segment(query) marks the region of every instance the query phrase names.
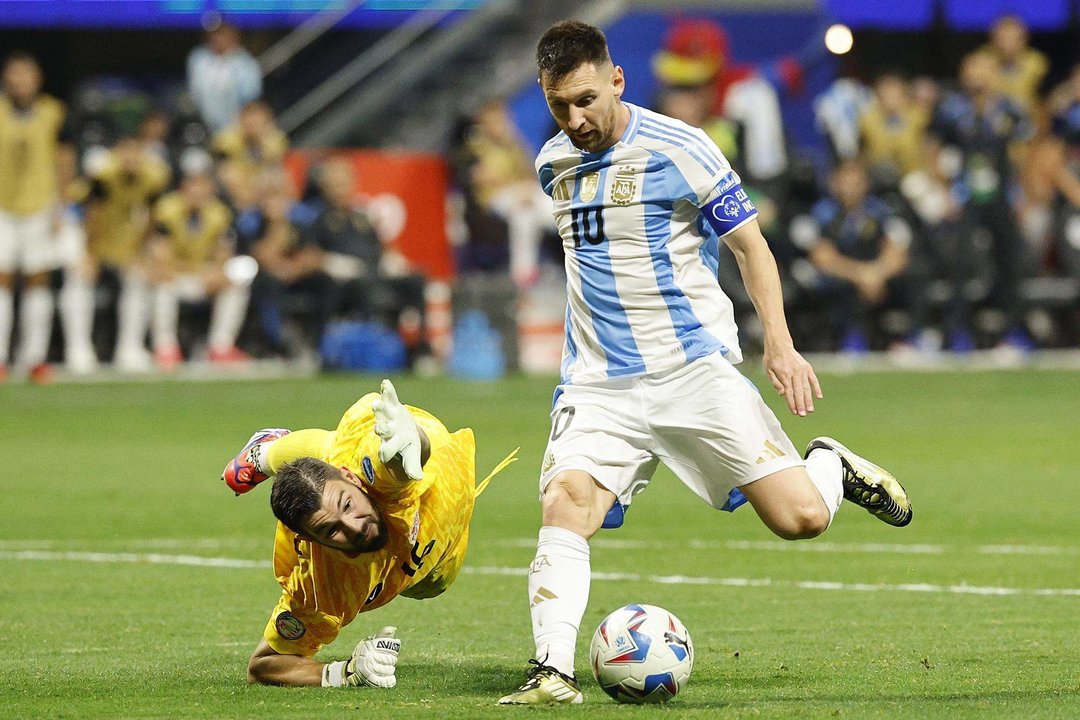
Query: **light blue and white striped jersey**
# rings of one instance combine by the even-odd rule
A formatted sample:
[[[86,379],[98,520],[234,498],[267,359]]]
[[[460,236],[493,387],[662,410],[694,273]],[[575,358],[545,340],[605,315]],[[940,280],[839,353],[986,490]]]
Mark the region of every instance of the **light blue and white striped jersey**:
[[[733,363],[742,361],[732,304],[717,282],[718,242],[714,224],[726,235],[756,215],[729,163],[705,132],[672,118],[626,103],[632,115],[624,135],[612,148],[595,154],[578,150],[562,132],[547,142],[536,159],[536,168],[544,191],[553,198],[555,220],[565,248],[568,299],[561,383],[580,384],[670,370],[717,351]],[[703,211],[716,215],[707,224]]]

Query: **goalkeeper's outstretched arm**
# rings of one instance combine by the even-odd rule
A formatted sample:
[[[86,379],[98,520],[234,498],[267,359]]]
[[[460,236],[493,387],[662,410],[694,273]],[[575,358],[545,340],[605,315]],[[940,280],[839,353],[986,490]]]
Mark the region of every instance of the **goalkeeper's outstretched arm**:
[[[268,685],[328,687],[374,687],[388,689],[396,686],[396,667],[401,641],[395,637],[396,628],[389,626],[383,628],[380,632],[359,642],[348,660],[325,663],[300,655],[281,654],[274,650],[265,639],[260,642],[250,659],[247,670],[248,682]]]

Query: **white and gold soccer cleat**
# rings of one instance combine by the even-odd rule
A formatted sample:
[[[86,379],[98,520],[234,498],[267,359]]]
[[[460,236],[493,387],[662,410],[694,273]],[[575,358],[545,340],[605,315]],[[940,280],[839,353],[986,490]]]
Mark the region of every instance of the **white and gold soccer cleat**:
[[[833,438],[819,437],[811,441],[807,447],[804,457],[808,457],[813,450],[826,449],[834,452],[840,457],[843,470],[843,482],[844,498],[862,507],[882,521],[895,527],[903,527],[911,522],[913,511],[905,489],[889,472],[853,452]]]
[[[529,669],[526,681],[514,692],[499,699],[498,703],[504,705],[536,705],[579,704],[583,702],[583,695],[575,677],[565,675],[554,668],[543,664],[536,660],[529,660],[535,666]]]

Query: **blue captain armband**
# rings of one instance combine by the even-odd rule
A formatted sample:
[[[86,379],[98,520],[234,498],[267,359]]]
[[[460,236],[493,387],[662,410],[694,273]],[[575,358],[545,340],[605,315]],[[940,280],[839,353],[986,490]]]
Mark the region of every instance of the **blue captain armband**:
[[[733,172],[729,172],[720,182],[717,186],[717,196],[700,209],[710,225],[720,237],[724,236],[757,215],[757,210],[745,191],[742,187],[738,176]]]

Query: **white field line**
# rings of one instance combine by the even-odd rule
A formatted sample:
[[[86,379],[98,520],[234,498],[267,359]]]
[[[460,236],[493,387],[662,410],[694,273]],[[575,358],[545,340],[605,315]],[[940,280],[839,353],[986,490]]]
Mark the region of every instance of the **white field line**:
[[[267,569],[271,567],[270,562],[226,557],[206,557],[190,555],[177,555],[153,553],[118,553],[63,551],[21,550],[17,551],[0,551],[0,560],[43,561],[69,561],[99,563],[123,563],[179,565],[203,567],[258,569]]]
[[[814,540],[802,542],[789,542],[777,540],[752,541],[740,540],[691,540],[685,543],[678,543],[666,541],[621,539],[597,537],[592,539],[590,543],[593,548],[621,550],[666,550],[683,549],[753,551],[803,553],[892,554],[940,555],[975,551],[980,554],[999,555],[1071,555],[1080,554],[1080,547],[1064,546],[991,545],[965,547],[936,544],[846,543]],[[534,548],[536,544],[535,538],[511,538],[494,543],[506,547]]]
[[[857,592],[909,592],[990,596],[1080,596],[1080,588],[1029,588],[958,585],[944,585],[917,583],[899,584],[777,580],[770,578],[727,578],[675,575],[645,575],[636,573],[606,572],[593,572],[592,579],[600,581],[647,582],[665,585],[696,585],[736,587],[758,587]],[[235,569],[271,569],[270,562],[224,557],[207,557],[184,555],[91,552],[23,550],[19,551],[0,551],[0,560],[37,561],[65,561],[107,563],[164,564]],[[527,576],[527,567],[463,567],[463,573],[474,575]]]
[[[642,540],[596,537],[591,542],[592,547],[599,549],[624,550],[676,550],[680,549],[749,551],[794,553],[940,555],[970,552],[986,555],[1058,556],[1080,555],[1080,547],[1072,546],[1006,545],[958,546],[937,544],[895,543],[847,543],[816,540],[804,542],[789,542],[778,540],[691,540],[685,543],[656,540]],[[151,538],[80,541],[68,541],[35,539],[19,540],[0,540],[0,550],[62,549],[88,545],[104,545],[124,549],[172,549],[177,550],[218,549],[233,550],[242,549],[271,551],[271,546],[263,540],[215,538]],[[535,548],[536,538],[523,537],[498,540],[490,544],[514,548]]]

